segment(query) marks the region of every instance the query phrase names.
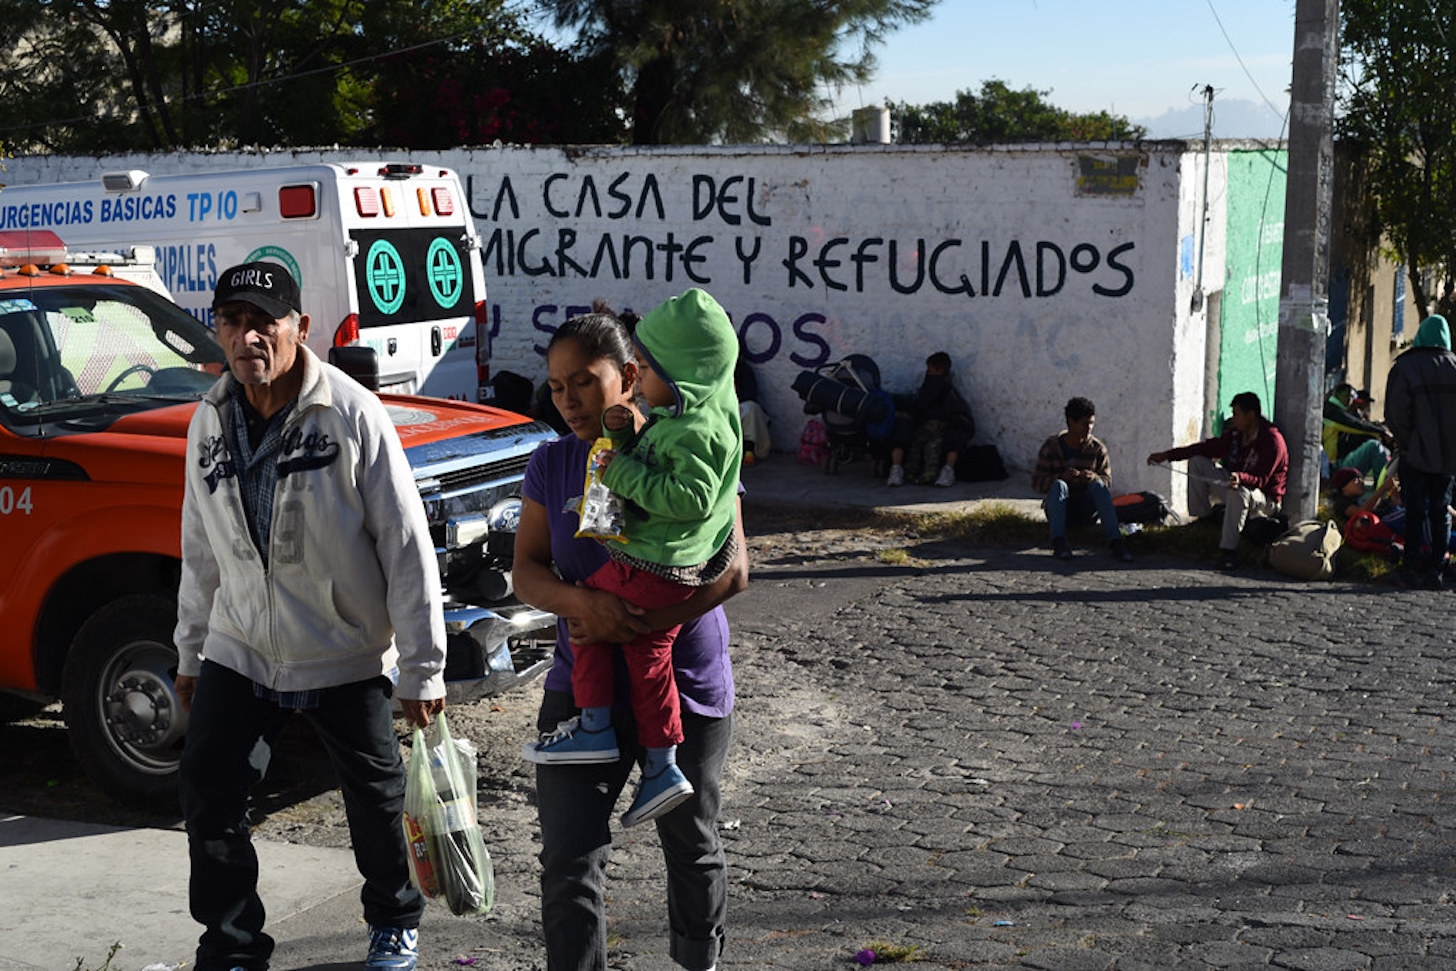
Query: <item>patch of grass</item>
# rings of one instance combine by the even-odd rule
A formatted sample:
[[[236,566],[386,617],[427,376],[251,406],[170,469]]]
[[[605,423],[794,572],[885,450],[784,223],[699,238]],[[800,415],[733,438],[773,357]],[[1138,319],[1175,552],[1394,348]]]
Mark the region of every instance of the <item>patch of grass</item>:
[[[1142,531],[1130,538],[1130,545],[1137,550],[1187,556],[1199,559],[1214,559],[1218,554],[1219,528],[1213,524],[1195,521],[1184,525],[1166,525],[1144,524]]]
[[[873,941],[863,947],[874,953],[874,964],[891,963],[914,962],[922,959],[921,953],[923,949],[921,945],[901,945],[883,941]]]
[[[1379,554],[1360,551],[1349,547],[1342,547],[1336,557],[1336,574],[1339,578],[1388,584],[1396,581],[1399,563]]]
[[[993,500],[978,504],[975,509],[965,512],[922,514],[913,517],[919,532],[990,545],[1024,545],[1046,540],[1046,522],[1025,514],[1012,504]]]
[[[989,499],[964,512],[912,513],[883,508],[873,509],[831,507],[805,514],[803,510],[771,510],[767,516],[756,516],[757,525],[771,529],[791,523],[798,529],[858,529],[910,533],[922,540],[951,539],[974,545],[1010,547],[1040,547],[1049,544],[1045,519],[1026,513],[1012,503]],[[1219,529],[1216,523],[1195,522],[1178,524],[1144,524],[1139,532],[1126,538],[1134,555],[1169,554],[1210,563],[1218,556]],[[1384,584],[1392,583],[1398,564],[1381,555],[1342,547],[1338,554],[1336,575],[1337,579]],[[1075,545],[1100,548],[1103,544],[1101,526],[1074,527],[1068,532]],[[914,560],[905,549],[886,549],[876,554],[880,562],[893,565],[910,565]],[[1239,553],[1245,564],[1264,561],[1264,549],[1244,542]],[[1323,502],[1317,514],[1320,519],[1333,518],[1332,507]]]

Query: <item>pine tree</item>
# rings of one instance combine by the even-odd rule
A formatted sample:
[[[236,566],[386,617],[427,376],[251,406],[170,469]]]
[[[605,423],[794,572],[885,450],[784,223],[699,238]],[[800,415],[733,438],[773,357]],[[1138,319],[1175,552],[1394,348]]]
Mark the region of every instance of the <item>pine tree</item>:
[[[816,140],[826,138],[831,128],[819,119],[840,86],[868,81],[875,65],[872,49],[892,29],[927,18],[938,0],[541,0],[559,28],[577,30],[580,51],[613,59],[624,80],[634,144],[751,143],[767,139]]]

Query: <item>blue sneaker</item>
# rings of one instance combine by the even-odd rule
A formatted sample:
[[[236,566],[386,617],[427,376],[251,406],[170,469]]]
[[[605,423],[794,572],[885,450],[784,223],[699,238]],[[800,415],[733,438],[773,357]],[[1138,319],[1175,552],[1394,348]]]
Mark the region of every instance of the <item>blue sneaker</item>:
[[[623,826],[630,827],[660,817],[691,797],[694,793],[694,788],[676,764],[668,764],[657,775],[640,779],[632,804],[620,820]]]
[[[414,928],[383,927],[370,925],[370,946],[364,965],[366,971],[415,971],[418,955],[418,930]]]
[[[614,730],[610,725],[604,729],[593,732],[581,728],[579,716],[560,723],[554,732],[544,735],[537,741],[524,743],[522,747],[522,757],[528,761],[540,764],[582,764],[615,762],[620,755]]]

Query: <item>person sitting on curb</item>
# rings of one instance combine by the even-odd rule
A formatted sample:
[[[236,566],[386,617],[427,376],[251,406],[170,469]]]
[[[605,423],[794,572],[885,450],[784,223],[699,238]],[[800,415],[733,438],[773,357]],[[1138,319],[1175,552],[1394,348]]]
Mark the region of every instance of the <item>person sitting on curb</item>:
[[[952,360],[946,351],[936,351],[927,358],[924,378],[909,412],[896,415],[887,485],[894,487],[905,485],[907,465],[911,479],[923,484],[946,488],[953,486],[956,480],[955,466],[960,454],[974,437],[975,425],[969,406],[955,386],[951,372]]]
[[[1390,460],[1391,454],[1389,450],[1390,432],[1384,425],[1371,421],[1360,413],[1360,406],[1368,404],[1353,385],[1342,382],[1333,388],[1323,407],[1322,422],[1322,446],[1326,461],[1333,470],[1343,467],[1355,468],[1365,475],[1378,474]]]
[[[1111,480],[1110,457],[1105,444],[1092,435],[1095,419],[1095,405],[1086,397],[1073,397],[1065,405],[1066,430],[1046,440],[1039,452],[1032,478],[1032,488],[1045,496],[1042,504],[1049,523],[1053,553],[1059,560],[1071,560],[1073,552],[1066,535],[1068,522],[1090,523],[1101,520],[1113,556],[1124,563],[1133,560],[1122,536],[1110,489]]]
[[[1201,519],[1211,515],[1215,505],[1224,505],[1219,567],[1230,571],[1238,566],[1236,553],[1242,528],[1250,517],[1271,515],[1279,510],[1286,488],[1288,465],[1287,447],[1279,429],[1262,416],[1261,402],[1256,393],[1248,391],[1235,395],[1231,403],[1231,417],[1220,436],[1165,451],[1151,453],[1146,460],[1149,466],[1188,458],[1188,507],[1191,514]]]

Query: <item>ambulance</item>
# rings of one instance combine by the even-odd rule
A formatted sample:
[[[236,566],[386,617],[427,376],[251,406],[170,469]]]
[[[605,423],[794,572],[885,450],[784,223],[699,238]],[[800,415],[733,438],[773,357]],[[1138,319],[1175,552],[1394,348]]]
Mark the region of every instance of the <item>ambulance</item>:
[[[484,277],[477,236],[458,174],[449,169],[418,164],[362,162],[299,165],[164,175],[135,170],[104,173],[97,181],[12,186],[0,189],[0,233],[49,232],[63,238],[71,250],[122,251],[139,246],[153,247],[158,271],[178,304],[210,327],[212,294],[219,272],[238,263],[267,259],[284,265],[297,278],[311,322],[309,345],[325,360],[330,347],[368,347],[376,353],[381,391],[476,401],[489,376]]]

